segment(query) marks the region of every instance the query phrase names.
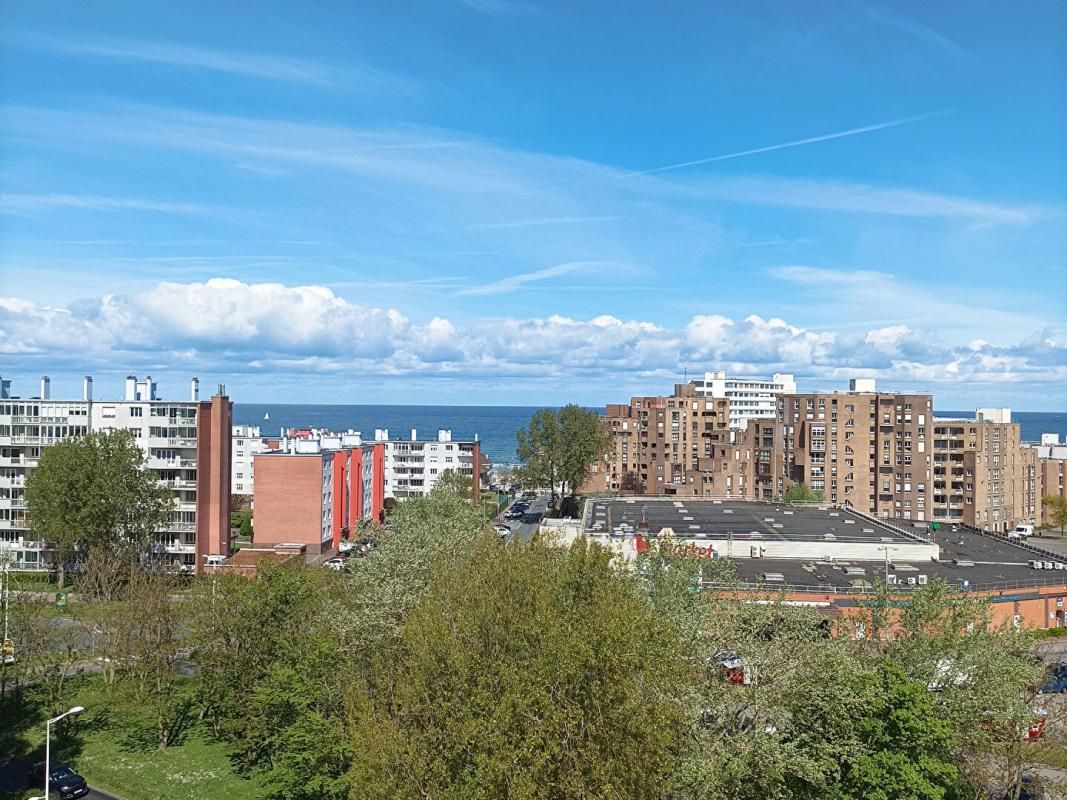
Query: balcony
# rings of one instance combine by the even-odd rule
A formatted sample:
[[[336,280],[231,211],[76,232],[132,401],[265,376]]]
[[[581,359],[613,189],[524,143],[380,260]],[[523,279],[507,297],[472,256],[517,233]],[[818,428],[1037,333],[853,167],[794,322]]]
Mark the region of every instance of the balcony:
[[[166,438],[167,445],[172,447],[195,448],[197,443],[195,438],[186,438],[181,437],[177,438]]]
[[[195,490],[197,487],[197,483],[195,480],[181,479],[172,479],[160,481],[169,488],[184,490]]]

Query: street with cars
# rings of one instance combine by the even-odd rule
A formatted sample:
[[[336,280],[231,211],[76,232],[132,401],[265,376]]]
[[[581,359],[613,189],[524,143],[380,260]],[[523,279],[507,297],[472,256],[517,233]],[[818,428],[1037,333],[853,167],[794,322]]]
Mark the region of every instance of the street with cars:
[[[495,529],[506,538],[510,539],[514,538],[527,543],[537,530],[543,517],[547,511],[549,499],[547,495],[528,492],[518,498],[505,509]],[[508,528],[508,533],[504,533],[500,528]]]

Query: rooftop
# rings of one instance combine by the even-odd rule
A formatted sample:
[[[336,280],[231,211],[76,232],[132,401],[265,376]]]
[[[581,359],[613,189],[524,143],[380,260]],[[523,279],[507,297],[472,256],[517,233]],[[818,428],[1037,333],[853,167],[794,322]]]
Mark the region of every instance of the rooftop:
[[[752,539],[779,541],[807,541],[829,537],[842,541],[912,541],[914,536],[925,538],[926,530],[902,532],[901,528],[877,522],[844,509],[825,506],[816,507],[769,503],[691,498],[683,500],[659,497],[593,501],[589,521],[589,532],[611,532],[626,524],[636,530],[639,523],[646,522],[651,533],[656,535],[664,528],[670,528],[677,535],[697,538]]]
[[[890,580],[903,588],[940,578],[955,586],[975,590],[1003,590],[1067,584],[1067,557],[1040,550],[1040,542],[1025,545],[1001,537],[943,523],[937,531],[930,531],[927,522],[900,520],[876,521],[843,508],[692,498],[640,498],[593,500],[587,516],[587,532],[622,536],[635,532],[643,521],[653,537],[669,527],[677,537],[701,547],[711,544],[717,557],[731,551],[738,576],[744,582],[822,593],[845,593],[865,590],[885,575],[885,558],[888,550]],[[812,551],[811,542],[832,541],[835,545],[835,558],[794,556]],[[940,549],[938,560],[916,556],[926,541]],[[756,542],[767,547],[769,557],[748,557]],[[1040,561],[1042,569],[1032,568],[1032,561]],[[795,557],[780,557],[787,551]]]

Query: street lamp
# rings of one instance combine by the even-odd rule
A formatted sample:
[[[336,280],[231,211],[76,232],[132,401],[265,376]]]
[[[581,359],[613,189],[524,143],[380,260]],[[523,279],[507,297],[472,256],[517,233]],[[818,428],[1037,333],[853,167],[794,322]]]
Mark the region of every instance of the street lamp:
[[[50,793],[50,729],[52,724],[57,722],[68,716],[80,713],[85,710],[83,706],[75,706],[66,712],[54,718],[48,720],[46,724],[46,748],[45,771],[45,796],[42,800],[47,800]]]
[[[888,586],[889,568],[889,552],[898,550],[896,547],[891,547],[887,545],[878,546],[877,550],[884,551],[885,565],[885,585]]]

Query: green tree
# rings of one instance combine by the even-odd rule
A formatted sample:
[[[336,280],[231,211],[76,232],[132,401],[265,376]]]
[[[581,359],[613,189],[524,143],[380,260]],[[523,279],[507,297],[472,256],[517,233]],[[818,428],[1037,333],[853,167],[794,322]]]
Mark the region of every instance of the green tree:
[[[620,482],[620,490],[624,492],[639,494],[645,492],[645,483],[641,479],[639,474],[635,471],[626,471]]]
[[[64,440],[45,449],[37,466],[27,476],[26,494],[29,522],[33,532],[43,540],[55,544],[54,556],[59,566],[59,587],[64,585],[64,563],[78,553],[91,555],[99,550],[102,558],[122,554],[116,568],[128,568],[145,550],[151,537],[168,521],[173,502],[171,494],[145,466],[146,456],[128,430],[95,433]]]
[[[855,723],[855,734],[864,747],[845,766],[838,797],[859,800],[892,800],[903,797],[919,800],[939,800],[952,796],[964,786],[959,770],[952,762],[952,727],[939,712],[935,696],[923,683],[908,678],[903,669],[890,659],[879,663],[876,673],[867,677],[867,685],[859,689],[865,700]]]
[[[936,698],[936,715],[951,726],[953,759],[967,784],[979,787],[997,785],[1017,793],[1023,774],[1040,760],[1040,751],[1028,745],[1023,734],[1034,719],[1034,688],[1041,678],[1042,668],[1034,657],[1034,638],[1030,632],[993,624],[989,599],[960,592],[939,579],[908,593],[906,601],[883,590],[879,639],[868,638],[868,653],[901,666],[908,678],[927,688]],[[870,624],[866,629],[873,633],[878,627]]]
[[[252,513],[250,509],[242,507],[236,511],[231,512],[230,519],[231,528],[237,528],[241,538],[252,540],[253,536]]]
[[[473,499],[473,481],[472,477],[459,472],[453,469],[447,469],[439,475],[434,485],[434,490],[458,496],[467,499]]]
[[[1042,507],[1048,509],[1051,519],[1052,524],[1060,528],[1061,539],[1064,533],[1064,529],[1067,524],[1067,498],[1055,496],[1044,496],[1041,501]]]
[[[534,413],[526,429],[520,429],[517,433],[517,455],[523,466],[524,484],[539,487],[546,487],[550,489],[552,502],[554,503],[563,460],[563,442],[558,412],[551,409],[542,409]]]
[[[376,527],[372,535],[378,545],[370,556],[350,561],[350,572],[345,578],[346,593],[343,613],[338,614],[338,622],[353,651],[361,658],[394,642],[403,619],[423,595],[435,570],[447,570],[464,557],[486,527],[481,511],[462,498],[442,492],[435,492],[425,497],[409,498],[397,506],[390,519],[392,529],[387,531]]]
[[[552,494],[551,498],[554,505],[557,484],[564,493],[576,494],[588,478],[593,465],[607,453],[611,446],[611,434],[598,414],[571,403],[558,411],[547,409],[536,411],[526,429],[517,432],[517,455],[524,465],[525,483],[534,486],[548,486]]]
[[[133,682],[133,694],[138,703],[152,711],[156,721],[158,749],[164,750],[170,745],[183,712],[183,699],[179,695],[178,677],[175,668],[183,650],[182,607],[171,596],[176,587],[173,578],[139,570],[134,572],[126,589],[123,641],[125,645],[126,670]]]
[[[353,745],[360,756],[352,766],[352,778],[363,798],[438,798],[471,799],[662,798],[677,757],[676,748],[684,716],[675,687],[691,670],[669,630],[658,624],[635,579],[617,576],[605,551],[580,541],[567,552],[541,544],[502,549],[486,536],[458,568],[435,575],[427,594],[404,623],[399,649],[380,662],[353,701]]]
[[[784,496],[784,501],[790,503],[813,502],[824,502],[824,494],[822,491],[809,489],[804,483],[797,483],[790,487],[786,492]]]
[[[610,450],[612,443],[612,436],[609,429],[600,415],[570,403],[559,411],[559,425],[562,441],[562,457],[560,465],[560,476],[573,497],[588,479],[594,464],[598,463]]]

